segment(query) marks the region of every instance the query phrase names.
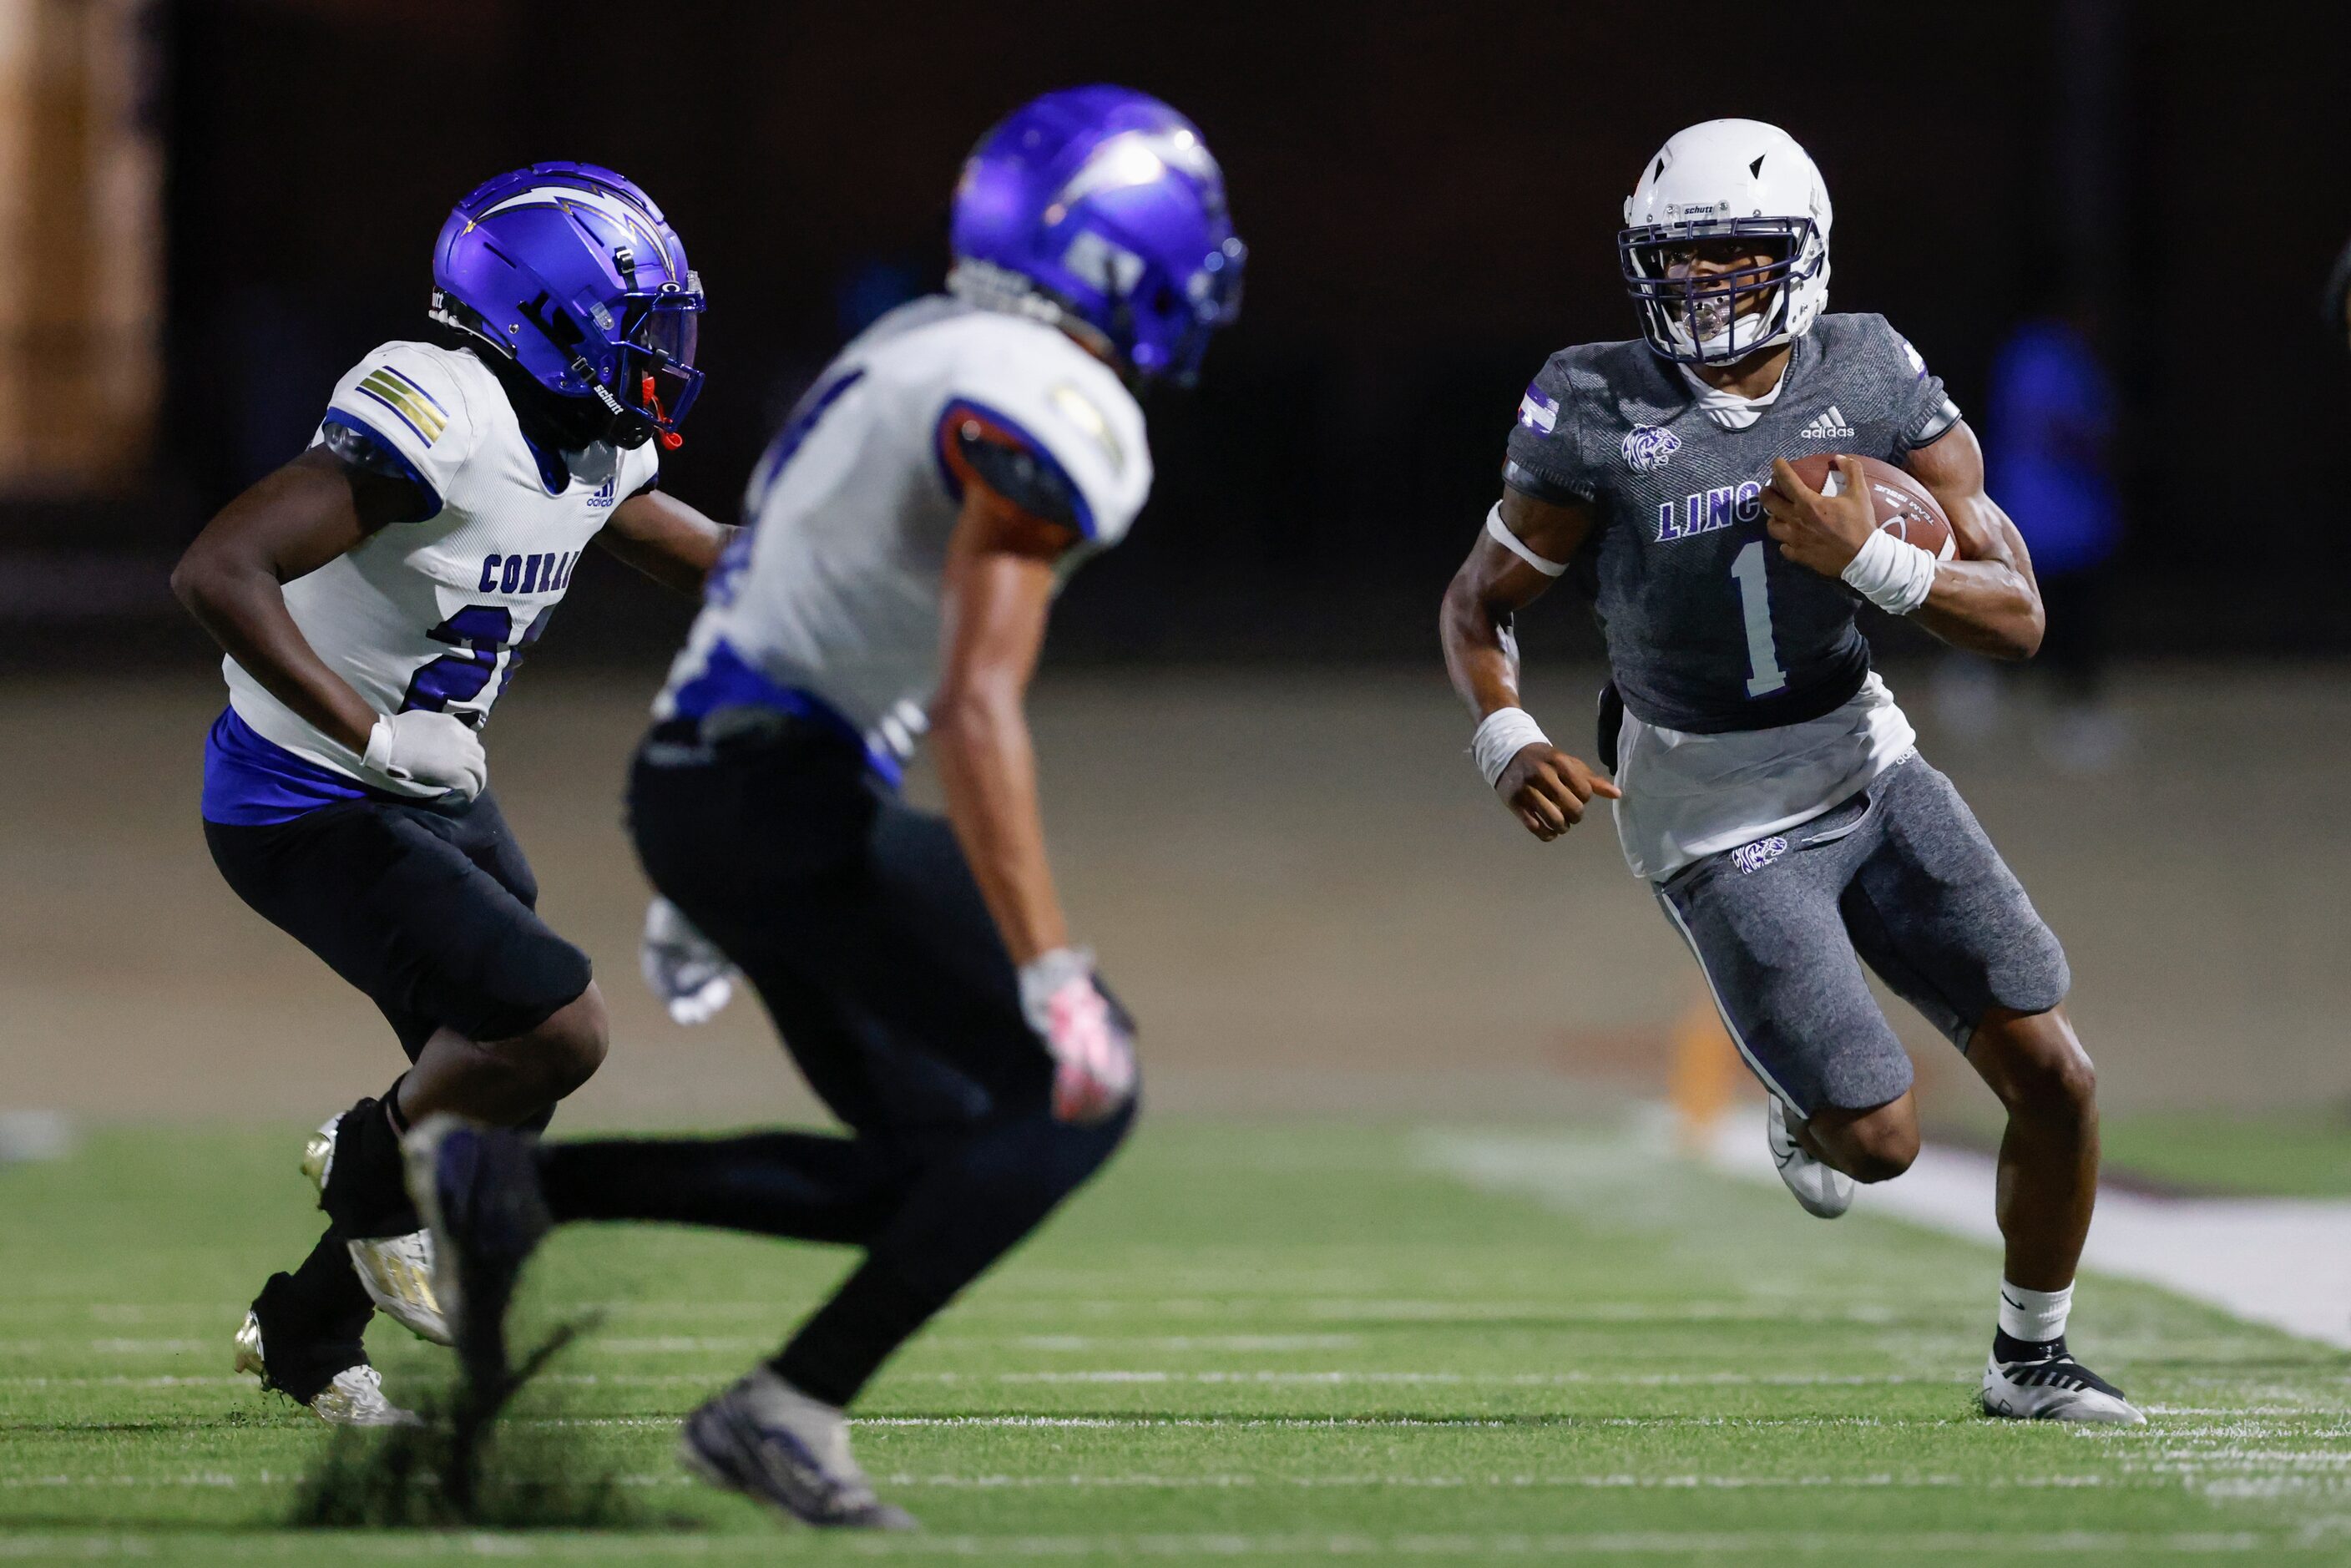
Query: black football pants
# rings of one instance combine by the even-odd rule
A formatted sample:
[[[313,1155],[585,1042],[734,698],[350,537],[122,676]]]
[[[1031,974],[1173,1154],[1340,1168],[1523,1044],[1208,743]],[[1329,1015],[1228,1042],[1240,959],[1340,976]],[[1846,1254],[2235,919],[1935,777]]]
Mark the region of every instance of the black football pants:
[[[904,1341],[1023,1238],[1109,1158],[1131,1125],[1133,1107],[1102,1125],[1068,1125],[1050,1115],[1051,1061],[1020,1011],[1016,972],[948,823],[907,805],[872,779],[857,747],[806,721],[779,719],[758,736],[713,748],[684,724],[658,728],[636,757],[629,798],[631,830],[652,883],[744,970],[810,1086],[850,1131],[844,1135],[778,1131],[721,1139],[611,1140],[548,1145],[541,1155],[549,1206],[559,1219],[663,1220],[862,1247],[866,1260],[795,1335],[774,1365],[799,1389],[844,1406]]]

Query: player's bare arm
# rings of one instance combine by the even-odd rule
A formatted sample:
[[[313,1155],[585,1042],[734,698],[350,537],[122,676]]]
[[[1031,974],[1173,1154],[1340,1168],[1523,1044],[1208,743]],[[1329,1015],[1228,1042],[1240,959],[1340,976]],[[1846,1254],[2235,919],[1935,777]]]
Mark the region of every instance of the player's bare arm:
[[[1996,658],[2022,660],[2037,652],[2043,629],[2043,612],[2024,542],[2010,518],[1985,492],[1982,453],[1971,428],[1962,420],[1937,440],[1909,454],[1902,465],[1925,484],[1950,521],[1958,547],[1958,559],[1938,563],[1928,598],[1911,615],[1930,632],[1954,646]],[[1832,579],[1841,576],[1874,529],[1873,508],[1855,462],[1838,459],[1846,482],[1836,496],[1825,496],[1808,487],[1785,458],[1774,461],[1772,482],[1761,497],[1770,534],[1788,559]]]
[[[1017,965],[1068,945],[1068,928],[1049,869],[1038,794],[1034,753],[1025,715],[1025,695],[1042,645],[1060,558],[1079,540],[1075,531],[1023,512],[975,476],[968,479],[962,511],[949,545],[944,577],[942,678],[930,714],[948,816],[1006,945]]]
[[[1440,612],[1440,636],[1451,682],[1481,725],[1494,714],[1520,707],[1519,661],[1512,626],[1514,616],[1547,591],[1554,579],[1483,530],[1445,594]],[[1495,783],[1496,794],[1541,841],[1554,841],[1580,821],[1592,797],[1618,798],[1619,790],[1598,771],[1546,741],[1521,746]],[[1500,523],[1532,554],[1548,562],[1565,562],[1581,548],[1593,523],[1589,508],[1550,503],[1506,486],[1499,509]]]
[[[1972,428],[1962,420],[1938,439],[1911,453],[1901,465],[1924,483],[1949,517],[1957,540],[1959,559],[1939,564],[1928,599],[1913,616],[1929,632],[1955,646],[1999,658],[2027,659],[2039,650],[2045,624],[2043,607],[2025,541],[2009,516],[1986,492],[1983,453]]]
[[[697,596],[733,529],[710,518],[685,503],[657,489],[640,492],[614,507],[610,522],[595,538],[606,551],[653,580],[689,596]]]
[[[286,606],[282,586],[347,553],[384,526],[415,516],[423,499],[411,483],[357,467],[322,446],[311,449],[254,485],[215,517],[184,552],[171,576],[172,591],[205,631],[246,670],[297,714],[352,750],[365,752],[378,716],[363,697],[318,657]]]

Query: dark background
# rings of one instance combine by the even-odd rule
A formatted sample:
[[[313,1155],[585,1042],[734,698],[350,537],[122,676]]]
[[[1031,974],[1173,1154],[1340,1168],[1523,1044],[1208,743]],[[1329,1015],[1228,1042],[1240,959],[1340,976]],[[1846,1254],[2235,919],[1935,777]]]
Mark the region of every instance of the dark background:
[[[112,504],[7,508],[0,543],[120,551],[155,572],[221,501],[303,445],[334,381],[369,346],[422,326],[431,240],[454,200],[490,172],[538,158],[601,161],[641,181],[667,209],[709,287],[705,393],[664,482],[724,517],[776,414],[844,337],[851,280],[889,267],[928,287],[943,272],[946,204],[961,158],[987,124],[1039,89],[1111,78],[1159,93],[1196,120],[1223,162],[1251,261],[1243,323],[1217,344],[1198,395],[1153,407],[1158,492],[1130,543],[1081,575],[1064,601],[1056,649],[1079,659],[1432,657],[1435,600],[1495,494],[1501,442],[1523,382],[1556,346],[1631,335],[1612,239],[1641,160],[1684,123],[1734,113],[1781,122],[1817,157],[1835,201],[1834,308],[1884,310],[1973,410],[2001,333],[2055,275],[2087,281],[2126,402],[2121,467],[2131,510],[2116,630],[2137,653],[2283,653],[2350,648],[2335,456],[2351,421],[2351,365],[2316,321],[2316,289],[2351,220],[2344,78],[2351,7],[2172,5],[1915,6],[697,4],[649,7],[555,0],[184,0],[159,16],[167,179],[168,397],[153,467]],[[610,570],[588,570],[553,644],[634,654],[675,636],[684,612]],[[1589,646],[1583,615],[1540,615],[1533,640]],[[174,657],[200,647],[163,607],[152,644]]]

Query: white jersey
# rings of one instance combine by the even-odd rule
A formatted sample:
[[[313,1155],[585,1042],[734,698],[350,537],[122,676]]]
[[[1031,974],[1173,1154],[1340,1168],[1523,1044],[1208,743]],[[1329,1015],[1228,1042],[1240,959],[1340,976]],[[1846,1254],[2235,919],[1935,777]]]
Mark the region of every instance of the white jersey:
[[[335,424],[357,430],[402,460],[439,505],[428,520],[389,524],[350,552],[284,587],[286,602],[304,637],[323,661],[381,715],[419,707],[451,713],[479,727],[502,691],[522,649],[539,636],[582,550],[620,503],[655,478],[659,461],[653,444],[632,450],[600,444],[567,457],[567,486],[551,493],[497,378],[469,351],[396,340],[368,353],[338,384],[314,444]],[[223,661],[233,709],[264,740],[381,791],[423,797],[441,791],[388,778],[287,708],[232,659]]]
[[[699,717],[719,706],[772,704],[828,711],[861,736],[870,758],[889,777],[912,752],[939,675],[943,566],[962,503],[952,444],[967,422],[977,421],[1060,471],[1092,549],[1120,540],[1147,497],[1153,473],[1141,410],[1115,373],[1055,328],[1029,319],[935,297],[899,308],[852,342],[831,363],[763,456],[747,494],[746,523],[711,579],[705,604],[655,706],[656,718]]]

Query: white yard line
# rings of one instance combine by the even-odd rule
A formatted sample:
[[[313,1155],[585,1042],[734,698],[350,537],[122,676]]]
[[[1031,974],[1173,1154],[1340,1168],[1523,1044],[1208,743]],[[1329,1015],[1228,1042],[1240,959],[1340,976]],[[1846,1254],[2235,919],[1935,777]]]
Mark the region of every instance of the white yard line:
[[[2252,1322],[2339,1348],[2351,1348],[2351,1200],[2159,1197],[2103,1186],[2083,1260],[2088,1270],[2157,1285]],[[1930,1145],[1903,1177],[1862,1190],[1855,1212],[1884,1214],[1960,1236],[1998,1243],[1993,1207],[1995,1164],[1990,1155]],[[1779,1185],[1758,1115],[1740,1114],[1719,1123],[1704,1152],[1708,1167],[1737,1176]]]
[[[1669,1531],[1499,1533],[1230,1533],[993,1536],[914,1533],[860,1537],[838,1542],[842,1554],[858,1557],[1216,1560],[1394,1557],[1464,1560],[1549,1559],[1575,1555],[1708,1557],[1742,1560],[1808,1555],[1895,1563],[1919,1556],[2002,1554],[2063,1559],[2101,1555],[2196,1555],[2308,1552],[2338,1562],[2345,1533],[2335,1527],[2294,1531],[2132,1532],[1993,1530],[1981,1532]],[[349,1559],[478,1557],[636,1562],[680,1557],[776,1559],[781,1548],[770,1533],[743,1535],[551,1532],[547,1535],[487,1531],[372,1535],[344,1531],[332,1543],[336,1554]],[[0,1557],[165,1558],[184,1537],[148,1534],[51,1535],[0,1537]],[[204,1537],[235,1544],[246,1556],[316,1558],[320,1548],[300,1531],[277,1536]]]
[[[1003,1373],[977,1375],[947,1374],[929,1375],[942,1381],[993,1381],[1010,1384],[1133,1384],[1362,1385],[1469,1385],[1543,1388],[1585,1385],[1634,1387],[1788,1386],[1879,1386],[1926,1384],[1974,1383],[1974,1377],[1886,1375],[1699,1374],[1479,1373],[1345,1370],[1296,1371],[1266,1370],[1188,1372],[1151,1369]]]
[[[1942,1474],[1778,1475],[1602,1473],[1451,1475],[1365,1474],[1271,1476],[1238,1473],[1191,1475],[1141,1474],[964,1475],[902,1472],[874,1476],[876,1485],[898,1490],[2077,1490],[2116,1486],[2116,1478],[2094,1474],[1985,1477]],[[254,1473],[206,1472],[161,1476],[107,1473],[60,1473],[0,1477],[0,1490],[281,1488],[302,1483],[304,1475],[261,1470]],[[600,1478],[615,1485],[643,1489],[695,1486],[697,1479],[680,1471],[616,1473]],[[508,1475],[501,1479],[515,1483],[546,1484],[577,1477]]]
[[[1435,1371],[1091,1369],[987,1373],[893,1371],[892,1382],[946,1385],[1099,1384],[1404,1385],[1473,1385],[1541,1388],[1577,1386],[1632,1387],[1826,1386],[1868,1387],[1973,1384],[1974,1375],[1856,1375],[1806,1373],[1614,1374],[1574,1371],[1552,1373],[1470,1373]],[[258,1387],[249,1375],[0,1375],[0,1389],[112,1387],[117,1388]],[[724,1381],[726,1374],[549,1373],[534,1379],[534,1385],[636,1387],[711,1387]],[[2301,1407],[2281,1407],[2276,1413],[2300,1413]],[[2233,1409],[2210,1414],[2241,1414]]]
[[[852,1416],[852,1427],[879,1428],[1097,1429],[1149,1430],[1174,1428],[1242,1430],[1499,1429],[1527,1426],[1521,1417],[1299,1416],[1240,1416],[969,1415],[966,1416]],[[1656,1429],[1729,1428],[1761,1430],[1849,1430],[1898,1427],[1906,1431],[1980,1424],[1941,1416],[1888,1421],[1868,1416],[1736,1417],[1703,1416],[1567,1416],[1551,1424],[1585,1427]],[[676,1427],[674,1416],[510,1416],[506,1424],[522,1427],[590,1428]]]

